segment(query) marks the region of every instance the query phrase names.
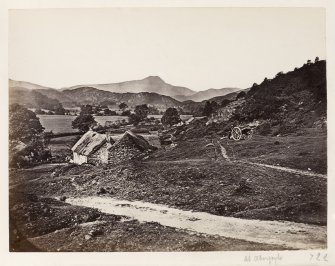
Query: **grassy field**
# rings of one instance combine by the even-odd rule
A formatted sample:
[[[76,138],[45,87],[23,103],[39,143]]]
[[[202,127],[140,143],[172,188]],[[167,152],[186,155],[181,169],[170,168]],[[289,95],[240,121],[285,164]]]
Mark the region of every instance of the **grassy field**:
[[[239,142],[230,141],[228,142],[223,142],[228,152],[233,158],[242,159],[247,159],[251,161],[256,162],[282,166],[304,170],[310,170],[317,173],[327,174],[327,137],[326,132],[316,129],[309,129],[297,134],[277,137],[256,135],[250,140],[243,140]]]
[[[47,131],[53,131],[53,133],[62,133],[77,132],[77,129],[73,129],[72,126],[72,122],[76,117],[77,116],[61,115],[38,115],[39,118],[42,125],[45,129]],[[104,126],[106,121],[113,121],[123,120],[123,119],[127,121],[129,117],[125,116],[95,116],[94,118],[98,124]]]
[[[327,174],[327,137],[326,132],[314,129],[304,130],[303,133],[278,137],[274,136],[263,136],[255,134],[251,140],[234,141],[234,140],[205,137],[206,138],[198,138],[177,142],[177,146],[173,149],[161,150],[152,156],[157,160],[172,160],[195,159],[215,159],[215,153],[213,147],[205,147],[213,141],[216,145],[218,141],[226,149],[228,157],[234,160],[239,160],[243,159],[248,161],[282,166],[308,171],[308,167],[312,172],[324,174]],[[218,154],[218,146],[216,151]]]

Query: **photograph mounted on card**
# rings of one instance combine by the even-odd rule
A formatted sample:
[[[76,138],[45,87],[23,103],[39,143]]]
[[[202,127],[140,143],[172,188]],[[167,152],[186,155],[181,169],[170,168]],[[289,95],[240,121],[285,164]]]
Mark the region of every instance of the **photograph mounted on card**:
[[[188,252],[227,251],[246,251],[237,263],[248,265],[286,265],[289,251],[309,251],[302,260],[308,263],[328,263],[327,244],[327,112],[326,37],[326,13],[324,8],[285,7],[112,7],[76,9],[11,9],[8,14],[9,72],[9,249],[12,254],[19,252]]]

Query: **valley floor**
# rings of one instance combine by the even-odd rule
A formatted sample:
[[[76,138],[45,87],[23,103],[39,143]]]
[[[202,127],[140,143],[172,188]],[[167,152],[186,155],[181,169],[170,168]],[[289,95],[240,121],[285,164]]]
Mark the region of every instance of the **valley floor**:
[[[182,141],[176,147],[159,151],[146,160],[126,163],[118,166],[64,165],[46,165],[28,169],[10,169],[10,188],[11,250],[16,251],[32,250],[53,251],[147,251],[238,250],[268,250],[322,248],[326,247],[327,203],[326,154],[326,135],[312,133],[302,136],[270,137],[256,136],[250,141],[233,142],[225,139],[218,140],[225,150],[229,159],[223,157],[219,144],[212,149],[205,146],[213,140],[204,138]],[[158,219],[141,220],[124,212],[117,213],[104,211],[101,205],[79,204],[77,198],[92,199],[96,199],[95,203],[107,200],[117,200],[126,201],[123,210],[132,209],[135,201],[144,203],[149,214],[162,205],[167,206],[167,215],[172,210],[178,210],[179,214],[192,213],[185,225],[167,224]],[[238,237],[238,226],[225,231],[224,226],[229,219],[244,221],[252,227],[243,234],[247,236],[272,224],[271,230],[263,230],[269,234],[261,238]],[[197,216],[198,212],[221,219],[222,233],[197,230],[188,227],[201,223],[202,216]],[[253,228],[253,220],[262,220],[260,228]],[[59,140],[57,153],[67,146]],[[63,202],[58,199],[64,196],[68,198]],[[269,165],[274,167],[263,167],[260,163]],[[271,242],[271,238],[284,241]],[[283,167],[294,171],[285,171]],[[144,210],[137,206],[136,210]],[[321,232],[316,236],[315,231]]]

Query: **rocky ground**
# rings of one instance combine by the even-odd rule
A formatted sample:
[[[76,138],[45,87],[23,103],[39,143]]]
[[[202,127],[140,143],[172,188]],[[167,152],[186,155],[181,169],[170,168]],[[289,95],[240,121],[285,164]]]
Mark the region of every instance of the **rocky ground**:
[[[249,241],[239,240],[181,230],[161,225],[157,223],[144,223],[121,216],[104,214],[95,209],[69,205],[61,200],[29,193],[19,192],[15,187],[10,190],[10,251],[17,251],[111,251],[202,251],[225,250],[279,250],[284,248],[279,246],[254,243]],[[20,183],[29,188],[36,181],[24,182]]]

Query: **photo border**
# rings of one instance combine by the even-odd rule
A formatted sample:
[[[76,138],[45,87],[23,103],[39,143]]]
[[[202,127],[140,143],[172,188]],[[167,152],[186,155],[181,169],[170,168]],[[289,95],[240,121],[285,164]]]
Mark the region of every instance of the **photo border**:
[[[334,84],[335,74],[334,60],[335,56],[334,49],[335,18],[334,5],[331,1],[200,1],[170,1],[166,0],[158,1],[142,1],[120,0],[116,1],[100,0],[85,0],[79,1],[53,0],[41,1],[9,0],[5,3],[1,3],[0,16],[0,48],[1,57],[0,70],[1,98],[0,102],[1,112],[1,121],[4,126],[1,132],[1,142],[2,151],[0,187],[1,188],[0,199],[2,218],[0,220],[1,250],[0,257],[3,265],[76,265],[80,266],[105,265],[197,265],[270,265],[267,261],[261,262],[252,260],[248,263],[245,259],[250,255],[252,259],[256,256],[281,256],[276,265],[335,265],[335,234],[334,230],[335,216],[334,208],[335,200],[333,173],[335,169],[333,164],[335,155],[334,142],[335,131],[334,122],[334,106],[331,102],[335,99]],[[215,252],[112,252],[108,253],[90,252],[53,253],[25,252],[9,252],[8,191],[9,182],[8,177],[8,10],[13,9],[68,8],[109,8],[112,7],[279,7],[321,7],[326,9],[326,44],[327,76],[327,90],[328,108],[327,113],[328,135],[328,179],[327,183],[328,189],[328,246],[327,250],[299,251],[237,251],[231,252],[227,251]],[[316,253],[327,254],[328,262],[310,261],[311,255]]]

